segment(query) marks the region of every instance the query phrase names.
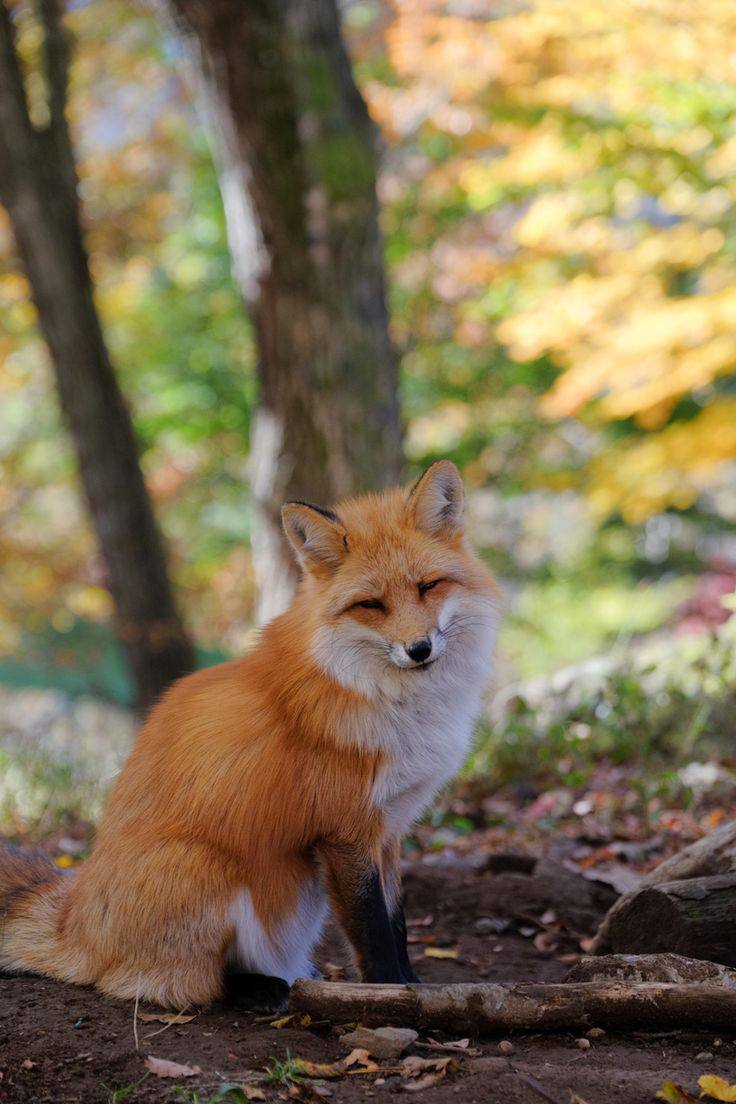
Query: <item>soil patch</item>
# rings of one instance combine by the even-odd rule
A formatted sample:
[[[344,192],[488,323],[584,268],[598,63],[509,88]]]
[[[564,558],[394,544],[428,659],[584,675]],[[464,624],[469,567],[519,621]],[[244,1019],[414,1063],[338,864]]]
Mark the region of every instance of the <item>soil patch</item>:
[[[197,1014],[191,1022],[170,1025],[138,1021],[139,1051],[134,1048],[133,1005],[104,999],[91,991],[30,977],[0,978],[0,1102],[6,1104],[188,1101],[201,1104],[215,1096],[223,1082],[238,1083],[277,1059],[300,1058],[329,1064],[345,1056],[337,1033],[326,1025],[280,1026],[218,1006]],[[412,959],[423,980],[561,981],[610,900],[611,891],[546,859],[533,864],[528,858],[517,863],[418,862],[408,867],[405,876]],[[589,1104],[646,1104],[667,1078],[696,1093],[698,1076],[708,1072],[736,1081],[736,1024],[734,1034],[715,1038],[712,1033],[671,1032],[654,1035],[594,1034],[587,1049],[580,1049],[573,1035],[516,1034],[511,1055],[499,1054],[499,1038],[472,1039],[472,1053],[457,1056],[457,1068],[438,1083],[413,1094],[437,1104],[504,1102],[569,1104],[572,1092]],[[375,1075],[357,1075],[323,1083],[335,1104],[383,1099],[404,1091],[402,1078],[388,1073],[377,1086]],[[201,1068],[194,1078],[163,1080],[145,1071],[146,1054]],[[266,1100],[315,1099],[309,1084],[262,1083]],[[337,975],[347,969],[338,941],[331,937],[324,946],[324,969]],[[425,1058],[442,1054],[419,1047],[410,1051]]]

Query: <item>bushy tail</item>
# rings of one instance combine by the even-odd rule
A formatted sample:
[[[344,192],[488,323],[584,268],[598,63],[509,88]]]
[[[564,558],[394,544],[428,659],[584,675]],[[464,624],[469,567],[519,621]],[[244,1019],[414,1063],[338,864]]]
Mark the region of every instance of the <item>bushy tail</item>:
[[[1,845],[0,850],[0,971],[37,970],[36,961],[43,944],[48,938],[53,902],[58,899],[58,887],[63,874],[47,857],[37,853],[25,852],[9,845]],[[36,924],[27,923],[34,916]],[[27,948],[31,953],[25,954]]]

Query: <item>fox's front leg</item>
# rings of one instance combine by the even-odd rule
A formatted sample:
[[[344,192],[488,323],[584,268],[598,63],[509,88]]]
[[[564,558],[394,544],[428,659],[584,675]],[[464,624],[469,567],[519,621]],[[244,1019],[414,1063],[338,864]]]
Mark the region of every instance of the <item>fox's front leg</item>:
[[[383,884],[399,965],[403,975],[403,980],[407,982],[420,982],[408,955],[406,924],[401,887],[401,881],[399,868],[400,854],[400,838],[394,837],[384,844],[381,863]]]
[[[403,983],[406,979],[402,969],[383,885],[380,857],[361,844],[325,841],[319,848],[325,867],[327,884],[335,914],[355,951],[364,982]]]

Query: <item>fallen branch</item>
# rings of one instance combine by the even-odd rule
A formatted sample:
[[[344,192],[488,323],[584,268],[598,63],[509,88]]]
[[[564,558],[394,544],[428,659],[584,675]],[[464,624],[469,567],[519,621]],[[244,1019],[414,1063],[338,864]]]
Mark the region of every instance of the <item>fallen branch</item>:
[[[736,991],[714,983],[698,984],[637,983],[610,981],[550,984],[508,984],[474,983],[409,985],[384,985],[297,980],[291,989],[291,1010],[334,1022],[358,1021],[366,1025],[396,1025],[422,1030],[441,1029],[479,1034],[511,1030],[555,1030],[584,1029],[593,1026],[646,1030],[687,1027],[731,1029],[736,1021]]]
[[[691,984],[710,984],[736,990],[736,970],[721,964],[700,959],[694,959],[671,953],[651,954],[617,954],[582,958],[572,967],[565,977],[565,983],[612,981],[631,983],[649,982]]]
[[[609,914],[607,926],[607,942],[614,952],[640,954],[669,952],[694,958],[701,958],[736,967],[736,873],[665,882],[646,887],[623,900],[615,912]]]
[[[736,871],[736,822],[729,822],[658,865],[655,869],[645,875],[637,890],[623,895],[612,907],[604,919],[590,947],[589,954],[604,954],[612,951],[611,931],[621,911],[626,909],[637,894],[649,887],[669,882],[728,874]],[[703,949],[709,959],[714,957],[706,945]],[[629,949],[619,944],[618,949],[623,951]]]

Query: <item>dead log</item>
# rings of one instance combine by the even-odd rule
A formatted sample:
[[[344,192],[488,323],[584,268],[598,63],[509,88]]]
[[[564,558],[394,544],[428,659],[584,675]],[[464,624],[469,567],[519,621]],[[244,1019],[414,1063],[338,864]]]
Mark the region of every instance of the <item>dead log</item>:
[[[550,984],[506,984],[482,983],[387,985],[296,980],[291,990],[290,1011],[337,1023],[359,1021],[368,1026],[395,1025],[421,1030],[445,1030],[480,1034],[514,1030],[535,1031],[582,1030],[595,1026],[633,1030],[657,1030],[689,1027],[696,1028],[731,1029],[736,1021],[736,990],[714,983],[676,984],[648,982],[640,983],[610,981]]]
[[[648,887],[685,879],[701,878],[736,872],[736,822],[730,822],[715,830],[668,859],[644,876],[639,887],[631,893],[623,895],[611,908],[601,924],[588,952],[594,955],[605,954],[613,949],[610,940],[610,930],[620,910],[626,908],[632,899]],[[705,945],[701,950],[710,959],[714,957]],[[634,948],[619,946],[621,950],[633,950]]]
[[[674,881],[644,888],[626,900],[611,919],[608,931],[608,941],[612,951],[639,954],[667,952],[736,966],[736,874],[717,876]]]
[[[631,983],[648,982],[698,984],[715,984],[736,990],[736,971],[726,966],[705,960],[689,958],[678,954],[614,954],[603,956],[583,958],[572,967],[565,976],[565,983],[582,982],[615,981]]]

